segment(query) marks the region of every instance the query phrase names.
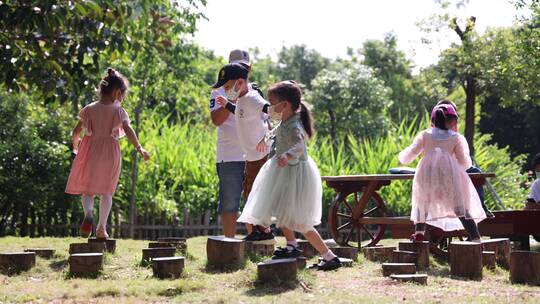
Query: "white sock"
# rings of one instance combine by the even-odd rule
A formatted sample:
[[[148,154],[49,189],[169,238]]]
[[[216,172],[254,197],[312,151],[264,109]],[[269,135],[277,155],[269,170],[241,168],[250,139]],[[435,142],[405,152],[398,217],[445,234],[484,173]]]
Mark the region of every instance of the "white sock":
[[[295,248],[299,247],[298,246],[298,242],[295,240],[297,239],[291,241],[287,241],[287,246],[291,246]]]
[[[98,227],[102,227],[106,228],[106,226],[108,218],[112,205],[112,195],[102,195],[101,198],[99,212],[99,218]]]
[[[94,196],[92,195],[84,195],[83,193],[82,198],[82,203],[85,216],[86,217],[92,217],[93,215]]]
[[[336,255],[329,249],[327,252],[322,255],[322,256],[325,261],[329,261],[336,257]]]

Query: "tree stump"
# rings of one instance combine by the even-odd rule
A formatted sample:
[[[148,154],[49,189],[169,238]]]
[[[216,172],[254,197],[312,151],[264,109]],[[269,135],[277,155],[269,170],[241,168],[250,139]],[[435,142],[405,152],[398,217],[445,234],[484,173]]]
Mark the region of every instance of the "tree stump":
[[[353,265],[353,261],[352,259],[344,258],[339,257],[339,259],[343,267],[352,267]],[[319,263],[323,261],[323,258],[321,257],[318,258]]]
[[[358,249],[354,247],[342,247],[341,246],[337,247],[331,248],[332,252],[339,257],[351,259],[355,261],[357,260],[358,256]]]
[[[51,258],[54,254],[55,253],[55,249],[47,248],[28,248],[23,251],[28,252],[35,252],[37,256],[47,259]]]
[[[156,242],[150,242],[148,248],[157,248],[172,247],[178,249],[176,250],[184,255],[187,251],[187,243],[177,242],[171,242],[160,241]]]
[[[74,254],[70,255],[69,260],[70,271],[73,275],[77,276],[81,276],[94,275],[99,273],[103,268],[103,253],[82,253],[78,254]]]
[[[102,238],[89,238],[88,241],[90,243],[104,243],[105,245],[105,250],[110,253],[114,253],[116,248],[116,239],[106,238],[108,239]]]
[[[387,262],[392,260],[393,252],[397,248],[394,246],[374,246],[372,247],[363,247],[362,250],[364,255],[367,260],[378,262]]]
[[[480,280],[482,279],[482,244],[471,242],[451,242],[448,249],[449,255],[449,261],[452,275],[471,279]]]
[[[330,248],[338,247],[339,246],[334,239],[326,239],[325,238],[324,243]]]
[[[34,267],[36,262],[36,253],[32,252],[15,252],[13,253],[0,253],[0,270],[5,273],[18,273],[23,271],[27,271]]]
[[[392,262],[395,263],[413,263],[417,266],[420,254],[416,252],[410,251],[394,250],[392,256]]]
[[[496,238],[498,239],[482,240],[482,246],[484,251],[494,251],[496,256],[496,261],[499,266],[505,269],[509,269],[510,263],[510,255],[511,249],[510,240],[506,238]]]
[[[299,257],[295,259],[297,260],[297,265],[298,269],[305,269],[307,265],[307,258],[305,257]]]
[[[427,285],[427,280],[428,276],[425,274],[393,274],[389,276],[391,279],[396,280],[402,282],[410,282],[417,283],[423,285]]]
[[[157,257],[152,259],[152,263],[153,275],[158,278],[162,279],[167,278],[176,278],[180,277],[181,273],[183,272],[184,266],[184,257]]]
[[[383,263],[382,266],[382,270],[383,276],[388,276],[394,274],[415,274],[416,272],[416,265],[413,263]]]
[[[162,242],[179,243],[186,243],[187,241],[187,239],[183,237],[162,237],[157,239],[158,242]]]
[[[299,249],[303,251],[303,256],[309,259],[317,255],[317,252],[313,246],[306,240],[297,240]]]
[[[510,255],[510,279],[511,283],[518,284],[540,285],[540,252],[522,251],[512,251]]]
[[[245,242],[245,249],[247,254],[251,254],[263,256],[272,256],[275,248],[274,249],[274,244],[258,244],[251,242]]]
[[[206,249],[207,249],[207,256],[208,266],[219,269],[231,269],[243,266],[245,259],[245,242],[242,240],[220,236],[212,236],[208,238]]]
[[[258,278],[259,282],[285,281],[289,281],[296,280],[298,266],[297,259],[277,259],[275,260],[271,260],[260,263],[257,264]]]
[[[405,241],[403,242],[399,242],[398,247],[400,251],[406,251],[415,252],[419,254],[418,259],[416,264],[419,270],[423,270],[429,268],[429,242],[427,241],[419,242]]]
[[[482,262],[483,266],[489,269],[495,269],[496,267],[496,257],[495,252],[491,251],[483,251],[482,254]]]
[[[103,253],[105,250],[105,243],[99,242],[97,243],[74,243],[70,244],[69,251],[70,254],[89,253]]]
[[[152,259],[160,257],[174,257],[176,250],[176,248],[172,247],[164,247],[162,248],[152,248],[142,249],[142,259],[141,263],[147,263],[151,261]]]

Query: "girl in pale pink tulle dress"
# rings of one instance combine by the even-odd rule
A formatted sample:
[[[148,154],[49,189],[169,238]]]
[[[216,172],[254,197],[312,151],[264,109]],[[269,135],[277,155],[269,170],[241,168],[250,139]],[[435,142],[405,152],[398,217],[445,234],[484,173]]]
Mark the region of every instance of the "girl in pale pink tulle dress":
[[[458,116],[453,106],[442,104],[435,107],[432,112],[432,119],[433,127],[420,133],[414,140],[413,144],[399,154],[399,163],[406,164],[411,162],[421,153],[425,154],[418,165],[413,182],[411,219],[415,224],[415,234],[411,237],[415,241],[420,241],[424,239],[425,225],[426,223],[446,231],[459,230],[465,228],[469,235],[471,240],[479,242],[481,238],[476,224],[486,217],[476,190],[465,170],[471,166],[471,161],[468,144],[463,136],[452,130],[457,121]]]
[[[96,231],[96,238],[107,238],[106,224],[112,205],[112,197],[116,190],[121,168],[121,154],[118,140],[125,135],[145,160],[149,159],[149,155],[141,146],[135,133],[131,127],[127,112],[122,108],[121,103],[128,88],[128,83],[124,76],[109,67],[107,74],[100,83],[99,90],[100,100],[84,107],[79,113],[79,121],[74,129],[72,134],[73,148],[76,154],[68,180],[65,192],[71,194],[81,194],[85,217],[80,228],[81,236],[87,237],[92,233],[94,196],[101,196],[99,215],[99,220]],[[85,135],[80,145],[80,133],[84,129]]]

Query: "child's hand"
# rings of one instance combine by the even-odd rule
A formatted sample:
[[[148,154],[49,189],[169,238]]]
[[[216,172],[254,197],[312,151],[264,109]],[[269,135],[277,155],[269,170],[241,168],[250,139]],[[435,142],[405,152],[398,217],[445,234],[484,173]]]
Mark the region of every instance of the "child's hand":
[[[268,147],[265,140],[263,139],[257,144],[256,148],[257,152],[262,153],[268,152],[267,151]]]
[[[137,150],[141,155],[142,156],[144,161],[148,161],[150,159],[150,155],[146,150],[141,147],[140,146]]]
[[[287,166],[288,165],[288,161],[289,159],[287,155],[287,154],[283,153],[285,154],[281,154],[278,158],[278,166],[283,167]]]
[[[225,107],[225,106],[228,102],[228,100],[223,96],[220,95],[216,97],[216,101],[221,107]]]

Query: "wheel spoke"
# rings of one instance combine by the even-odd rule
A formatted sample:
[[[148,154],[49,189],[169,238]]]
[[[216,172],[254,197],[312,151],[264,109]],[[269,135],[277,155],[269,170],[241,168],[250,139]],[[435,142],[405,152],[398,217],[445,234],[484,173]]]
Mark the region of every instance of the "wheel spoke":
[[[375,207],[364,213],[364,216],[367,216],[373,212],[379,209],[378,205],[377,207]]]
[[[347,218],[351,219],[352,217],[352,215],[345,214],[343,213],[338,213],[340,212],[336,213],[337,215],[338,216]]]
[[[347,201],[343,201],[343,202],[346,207],[350,212],[352,215],[353,210],[352,208]]]
[[[353,223],[351,222],[347,222],[347,223],[342,225],[337,228],[338,232],[339,231],[351,225]]]
[[[363,225],[361,225],[361,228],[370,236],[371,240],[374,240],[375,238],[371,232]]]
[[[349,241],[351,237],[354,230],[354,226],[348,233],[344,243],[347,244]]]

